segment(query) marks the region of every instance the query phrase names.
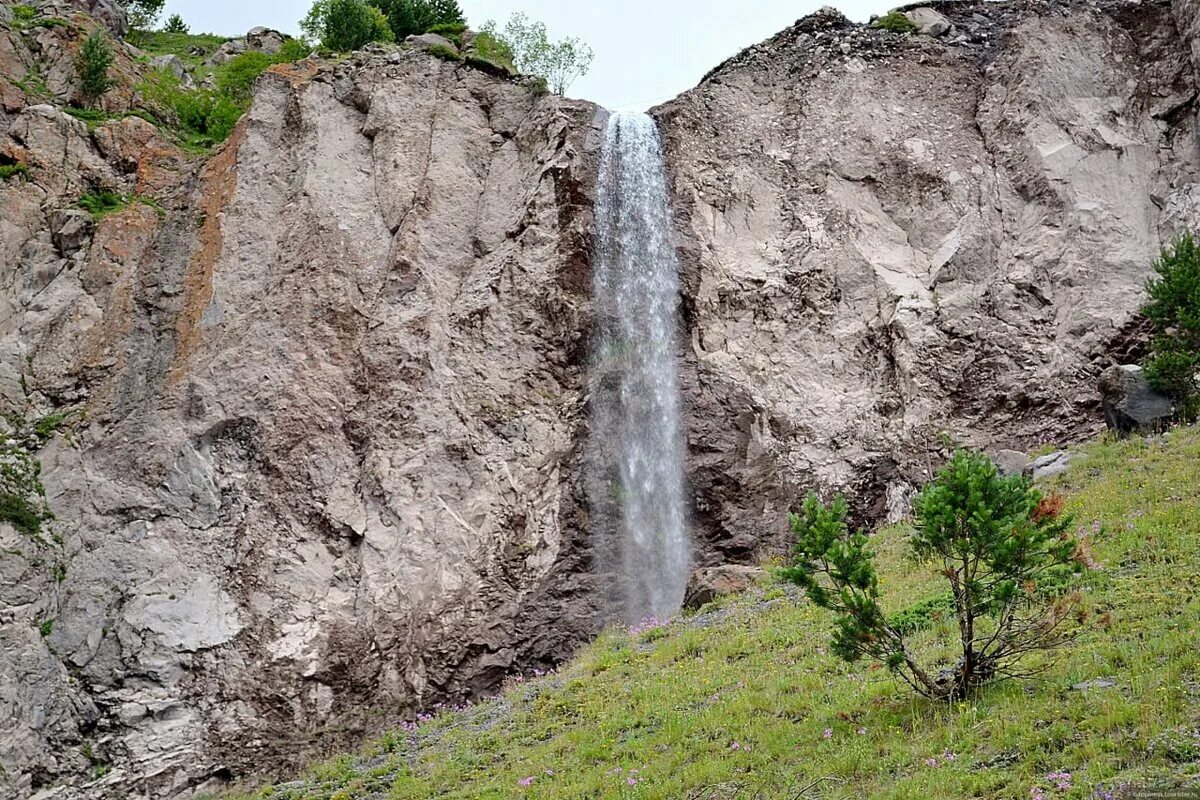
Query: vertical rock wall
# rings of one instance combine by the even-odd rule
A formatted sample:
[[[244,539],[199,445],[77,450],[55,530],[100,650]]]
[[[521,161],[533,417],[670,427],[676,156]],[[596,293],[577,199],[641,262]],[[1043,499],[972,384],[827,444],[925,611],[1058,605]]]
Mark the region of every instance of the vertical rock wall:
[[[942,38],[897,35],[852,24],[835,12],[821,12],[720,66],[696,88],[656,111],[666,135],[688,282],[692,473],[697,519],[703,536],[736,556],[783,533],[786,506],[808,488],[848,490],[865,517],[903,512],[906,498],[954,443],[1023,448],[1076,438],[1102,428],[1095,379],[1109,363],[1135,355],[1142,339],[1137,315],[1152,260],[1174,232],[1200,223],[1200,154],[1197,150],[1196,83],[1188,41],[1167,2],[1091,3],[1025,1],[1009,3],[938,3],[954,27]]]
[[[553,97],[415,52],[398,60],[361,56],[336,68],[280,67],[260,81],[253,107],[225,147],[200,167],[135,118],[89,129],[51,106],[24,107],[9,123],[6,150],[31,166],[31,178],[1,186],[4,314],[0,366],[13,435],[53,413],[66,415],[57,434],[33,441],[54,520],[37,538],[0,524],[4,550],[0,646],[0,795],[23,797],[46,788],[50,797],[169,796],[178,791],[262,771],[283,773],[398,719],[406,710],[491,689],[511,670],[554,664],[595,631],[579,461],[591,183],[594,179],[593,105]],[[78,242],[59,242],[54,221],[83,191],[103,185],[145,197],[97,222],[75,210]]]

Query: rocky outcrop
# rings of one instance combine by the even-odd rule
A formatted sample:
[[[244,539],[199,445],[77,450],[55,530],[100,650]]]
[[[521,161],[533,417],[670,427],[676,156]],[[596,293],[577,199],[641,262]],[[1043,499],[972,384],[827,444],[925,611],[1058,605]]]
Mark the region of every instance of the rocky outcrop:
[[[1174,408],[1171,400],[1159,394],[1152,389],[1141,367],[1134,365],[1123,365],[1110,367],[1100,376],[1100,390],[1105,421],[1110,429],[1121,435],[1158,432],[1170,426],[1174,418]]]
[[[683,607],[687,609],[698,609],[722,597],[742,593],[759,583],[767,576],[765,570],[757,567],[728,564],[696,570],[690,577],[684,596]]]
[[[699,534],[714,545],[786,535],[785,510],[808,487],[849,490],[864,517],[880,518],[900,505],[955,443],[1029,451],[1048,441],[1068,441],[1103,428],[1095,382],[1114,352],[1130,349],[1151,261],[1176,230],[1200,223],[1200,153],[1197,149],[1196,80],[1172,7],[1165,2],[1084,2],[1022,0],[1006,3],[929,3],[955,26],[953,37],[902,35],[855,25],[825,10],[718,67],[698,87],[655,111],[663,128],[673,179],[680,245],[686,273],[691,475]]]
[[[164,797],[266,770],[281,772],[397,719],[404,710],[488,690],[512,670],[555,664],[596,630],[577,457],[581,436],[590,182],[594,179],[593,105],[534,93],[465,66],[412,52],[394,63],[365,54],[336,67],[279,67],[260,81],[253,107],[228,143],[206,163],[186,157],[135,116],[91,130],[48,104],[25,107],[11,122],[2,149],[30,167],[29,180],[0,183],[0,402],[29,425],[61,416],[61,428],[35,453],[55,521],[36,537],[0,521],[0,720],[0,795],[54,798]],[[82,192],[108,188],[131,202],[94,223],[72,207]]]

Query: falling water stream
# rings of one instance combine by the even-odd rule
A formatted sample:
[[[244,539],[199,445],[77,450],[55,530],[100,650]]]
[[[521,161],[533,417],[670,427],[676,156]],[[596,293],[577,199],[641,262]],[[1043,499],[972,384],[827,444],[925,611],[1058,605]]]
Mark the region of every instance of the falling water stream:
[[[690,570],[690,547],[685,521],[683,489],[683,457],[676,358],[676,323],[678,300],[678,263],[669,237],[670,223],[662,151],[656,123],[646,114],[617,113],[609,118],[601,160],[596,207],[598,251],[593,270],[597,324],[590,384],[592,415],[592,514],[611,544],[607,548],[625,621],[635,623],[649,616],[662,618],[679,609]]]

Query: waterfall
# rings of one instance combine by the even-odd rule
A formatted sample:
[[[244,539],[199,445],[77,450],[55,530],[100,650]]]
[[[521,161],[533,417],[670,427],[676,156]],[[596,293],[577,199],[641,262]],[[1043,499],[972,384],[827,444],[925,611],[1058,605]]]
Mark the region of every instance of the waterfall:
[[[685,521],[683,486],[683,454],[676,361],[676,323],[678,300],[678,263],[669,237],[670,223],[662,151],[656,124],[649,115],[618,113],[609,118],[601,160],[596,207],[598,250],[593,276],[596,317],[595,343],[589,384],[591,400],[591,504],[595,530],[608,544],[599,549],[617,579],[615,586],[626,622],[635,623],[649,616],[664,617],[679,609],[690,570],[690,546]]]

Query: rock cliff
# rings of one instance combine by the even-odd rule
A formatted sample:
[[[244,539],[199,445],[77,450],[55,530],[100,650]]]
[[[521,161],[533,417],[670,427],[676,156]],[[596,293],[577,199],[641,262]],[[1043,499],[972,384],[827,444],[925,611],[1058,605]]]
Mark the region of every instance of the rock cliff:
[[[593,105],[549,96],[416,51],[401,58],[361,55],[339,67],[281,67],[261,79],[252,109],[227,144],[205,163],[183,153],[137,116],[89,127],[50,104],[23,105],[5,118],[5,154],[29,167],[29,177],[1,183],[0,394],[14,440],[31,426],[60,428],[50,437],[30,437],[54,520],[35,536],[0,523],[0,795],[163,797],[235,776],[292,769],[319,751],[348,745],[408,710],[490,689],[510,670],[554,664],[595,630],[579,469],[582,398],[590,184],[594,179]],[[73,207],[80,193],[102,188],[136,199],[98,221]]]
[[[52,520],[34,532],[0,521],[0,794],[22,798],[181,797],[246,775],[279,774],[423,707],[492,689],[509,672],[555,664],[601,624],[604,576],[594,574],[583,483],[593,184],[603,115],[590,103],[537,95],[521,84],[421,53],[361,53],[338,65],[303,62],[270,70],[232,138],[208,159],[190,154],[136,115],[90,125],[60,110],[72,93],[68,27],[19,30],[0,14],[0,164],[27,164],[29,174],[0,182],[0,408],[6,415],[2,460],[39,465]],[[937,38],[879,32],[823,11],[721,65],[696,88],[656,111],[667,146],[684,274],[684,397],[688,412],[690,489],[702,563],[745,560],[780,543],[786,506],[807,487],[859,491],[864,517],[894,511],[950,440],[1015,448],[1087,434],[1103,424],[1094,382],[1103,369],[1141,346],[1137,309],[1151,257],[1176,228],[1199,223],[1197,0],[1080,2],[937,3],[952,28]],[[84,192],[118,192],[122,207],[97,219],[76,207]],[[55,0],[54,8],[110,9],[111,3]],[[109,111],[132,108],[134,94],[119,90]],[[123,53],[117,69],[137,72],[137,54]]]
[[[784,531],[783,514],[797,494],[812,486],[851,489],[867,518],[903,511],[905,499],[954,441],[986,448],[1026,448],[1089,434],[1103,427],[1096,384],[1101,371],[1141,346],[1138,312],[1151,261],[1175,231],[1200,223],[1200,152],[1197,145],[1195,46],[1196,3],[1021,1],[934,3],[953,29],[939,37],[901,35],[854,24],[826,9],[716,68],[698,87],[655,111],[667,140],[687,282],[692,468],[698,531],[712,543],[755,543],[764,531]]]

